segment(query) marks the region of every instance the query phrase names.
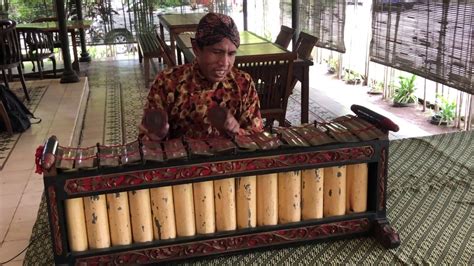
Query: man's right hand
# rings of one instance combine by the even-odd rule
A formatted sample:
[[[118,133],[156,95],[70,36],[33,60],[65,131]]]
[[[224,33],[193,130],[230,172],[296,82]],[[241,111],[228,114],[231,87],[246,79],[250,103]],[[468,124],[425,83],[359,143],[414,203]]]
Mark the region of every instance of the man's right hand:
[[[154,141],[159,141],[163,139],[167,136],[169,130],[169,126],[167,113],[160,109],[154,109],[152,110],[146,110],[141,124],[138,126],[139,132],[139,136],[142,136],[142,139],[148,139]]]

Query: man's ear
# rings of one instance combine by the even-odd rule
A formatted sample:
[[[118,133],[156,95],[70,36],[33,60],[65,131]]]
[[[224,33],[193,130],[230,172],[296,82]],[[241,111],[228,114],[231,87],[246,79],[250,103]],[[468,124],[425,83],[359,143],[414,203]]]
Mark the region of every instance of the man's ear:
[[[199,47],[194,39],[191,39],[191,41],[193,52],[195,56],[195,58],[197,58],[201,52],[201,48],[199,48]]]

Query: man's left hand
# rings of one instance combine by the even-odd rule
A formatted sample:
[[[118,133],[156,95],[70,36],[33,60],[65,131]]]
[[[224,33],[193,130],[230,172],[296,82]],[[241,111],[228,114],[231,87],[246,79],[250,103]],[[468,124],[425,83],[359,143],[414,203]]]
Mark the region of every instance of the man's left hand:
[[[228,111],[224,125],[224,130],[225,130],[229,133],[234,134],[238,134],[240,130],[240,125],[234,116]]]

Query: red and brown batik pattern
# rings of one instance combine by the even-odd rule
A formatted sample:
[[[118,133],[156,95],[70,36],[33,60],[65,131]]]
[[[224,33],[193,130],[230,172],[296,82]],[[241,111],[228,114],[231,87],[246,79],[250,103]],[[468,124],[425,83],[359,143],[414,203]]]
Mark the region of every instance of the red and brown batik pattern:
[[[197,63],[192,63],[165,70],[160,73],[151,87],[145,109],[163,108],[167,111],[170,128],[169,132],[171,138],[183,136],[194,138],[201,138],[220,135],[219,131],[211,125],[206,112],[212,107],[218,106],[227,108],[240,124],[241,128],[240,134],[248,134],[262,131],[263,126],[260,111],[259,99],[254,84],[250,75],[235,68],[231,70],[223,81],[213,83],[207,80],[200,72]]]

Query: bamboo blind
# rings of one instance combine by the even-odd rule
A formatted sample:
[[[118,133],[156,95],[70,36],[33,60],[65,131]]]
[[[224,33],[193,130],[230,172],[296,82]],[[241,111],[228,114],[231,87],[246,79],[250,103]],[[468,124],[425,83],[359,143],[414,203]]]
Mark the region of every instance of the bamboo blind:
[[[375,62],[413,73],[474,95],[473,79],[474,73],[474,0],[434,0],[412,1],[388,0],[373,0],[372,40],[370,50],[370,59]]]
[[[319,39],[316,46],[344,53],[346,51],[344,43],[345,4],[345,0],[301,0],[301,3],[299,7],[299,14],[300,18],[299,23],[300,29],[315,36]],[[281,0],[280,7],[283,14],[290,14],[291,19],[291,0]],[[291,20],[290,23],[284,25],[291,25]]]

